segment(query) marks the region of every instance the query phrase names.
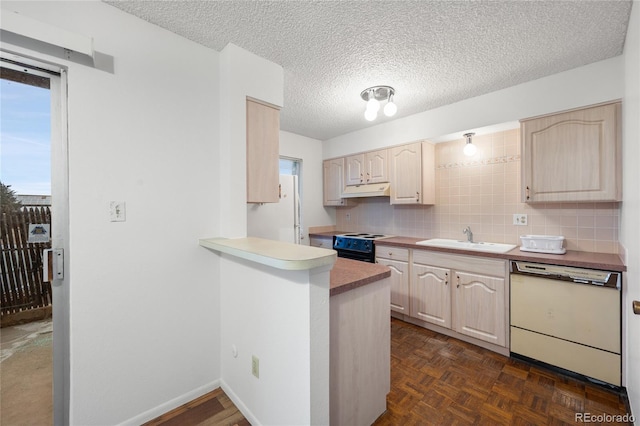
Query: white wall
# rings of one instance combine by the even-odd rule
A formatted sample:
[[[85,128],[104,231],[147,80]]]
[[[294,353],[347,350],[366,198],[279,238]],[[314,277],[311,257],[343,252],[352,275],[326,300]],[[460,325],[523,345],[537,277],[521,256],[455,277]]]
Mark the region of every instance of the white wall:
[[[624,79],[623,58],[619,56],[613,58],[473,98],[371,127],[327,140],[324,144],[323,158],[331,158],[410,142],[422,139],[434,139],[457,132],[461,135],[467,131],[474,131],[479,128],[511,122],[524,118],[620,98],[624,96]]]
[[[335,208],[328,208],[323,206],[323,186],[322,141],[283,131],[280,131],[280,155],[295,158],[302,160],[302,167],[300,181],[302,192],[301,196],[302,212],[302,222],[304,239],[300,243],[307,245],[309,244],[308,230],[309,226],[335,225]]]
[[[623,294],[623,326],[626,331],[626,384],[633,413],[637,422],[640,417],[640,317],[632,313],[631,306],[633,300],[640,300],[640,236],[640,225],[638,221],[640,214],[640,169],[637,164],[640,158],[640,3],[636,1],[633,6],[624,49],[625,69],[625,92],[623,102],[623,200],[621,214],[620,241],[626,250],[627,270]]]
[[[70,423],[86,425],[96,424],[140,423],[216,387],[220,376],[219,295],[215,257],[198,245],[197,238],[219,234],[218,205],[220,201],[219,180],[215,172],[220,161],[217,150],[219,132],[218,53],[139,20],[101,2],[3,2],[2,7],[76,33],[92,36],[96,51],[113,56],[115,68],[113,74],[74,63],[62,63],[68,66],[69,174],[70,242],[66,252],[70,255]],[[110,200],[126,201],[126,223],[109,222]],[[58,63],[62,60],[22,50],[24,54]]]
[[[328,424],[329,416],[328,404],[329,398],[329,267],[298,271],[281,270],[230,256],[223,255],[221,262],[222,280],[222,359],[223,389],[252,424],[283,425]],[[252,356],[259,358],[259,378],[252,376]],[[315,356],[320,358],[314,364]]]

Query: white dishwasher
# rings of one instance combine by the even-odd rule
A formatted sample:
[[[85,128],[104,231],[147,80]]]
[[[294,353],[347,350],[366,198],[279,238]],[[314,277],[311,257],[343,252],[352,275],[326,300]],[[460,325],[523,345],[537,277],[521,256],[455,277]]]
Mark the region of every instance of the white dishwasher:
[[[614,386],[621,386],[621,272],[606,271],[519,261],[511,261],[510,288],[510,313],[511,353],[565,369]]]

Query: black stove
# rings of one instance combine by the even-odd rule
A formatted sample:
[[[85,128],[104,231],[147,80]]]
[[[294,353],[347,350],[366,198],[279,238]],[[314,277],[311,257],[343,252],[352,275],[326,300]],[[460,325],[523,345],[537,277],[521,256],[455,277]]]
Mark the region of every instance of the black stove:
[[[337,235],[333,237],[333,247],[339,257],[363,261],[371,263],[375,263],[375,246],[373,241],[384,238],[388,238],[389,236],[381,234],[361,233],[349,233],[345,234]]]

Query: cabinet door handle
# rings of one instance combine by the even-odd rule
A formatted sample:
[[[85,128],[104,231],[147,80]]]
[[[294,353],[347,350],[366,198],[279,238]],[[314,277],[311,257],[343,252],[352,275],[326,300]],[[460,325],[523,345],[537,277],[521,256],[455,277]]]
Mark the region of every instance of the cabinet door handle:
[[[445,273],[445,286],[449,285],[448,284],[448,273]]]
[[[461,277],[457,276],[457,288],[461,287],[460,286],[460,278]]]
[[[526,186],[526,200],[529,200],[530,198],[530,190],[529,186]]]
[[[420,193],[418,192],[416,192],[416,202],[418,202],[419,204],[420,200]]]
[[[633,312],[636,315],[640,315],[640,301],[635,300],[632,302]]]
[[[363,175],[361,172],[360,177],[360,181],[362,184],[363,180]]]
[[[367,173],[367,182],[369,182],[370,178],[370,173]]]

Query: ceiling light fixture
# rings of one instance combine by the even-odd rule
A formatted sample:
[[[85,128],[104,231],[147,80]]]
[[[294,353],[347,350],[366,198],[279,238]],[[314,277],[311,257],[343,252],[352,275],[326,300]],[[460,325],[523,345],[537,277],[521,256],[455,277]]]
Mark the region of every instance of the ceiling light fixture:
[[[393,101],[393,98],[395,91],[391,86],[374,86],[369,88],[368,88],[361,92],[361,98],[368,103],[364,114],[366,119],[369,121],[373,121],[377,118],[377,114],[380,108],[380,101],[386,100],[387,102],[383,110],[384,114],[389,117],[393,116],[397,111],[397,107]]]
[[[467,133],[463,135],[466,139],[466,143],[464,147],[463,152],[466,156],[472,156],[477,152],[477,148],[472,142],[472,136],[476,135],[474,133]]]

